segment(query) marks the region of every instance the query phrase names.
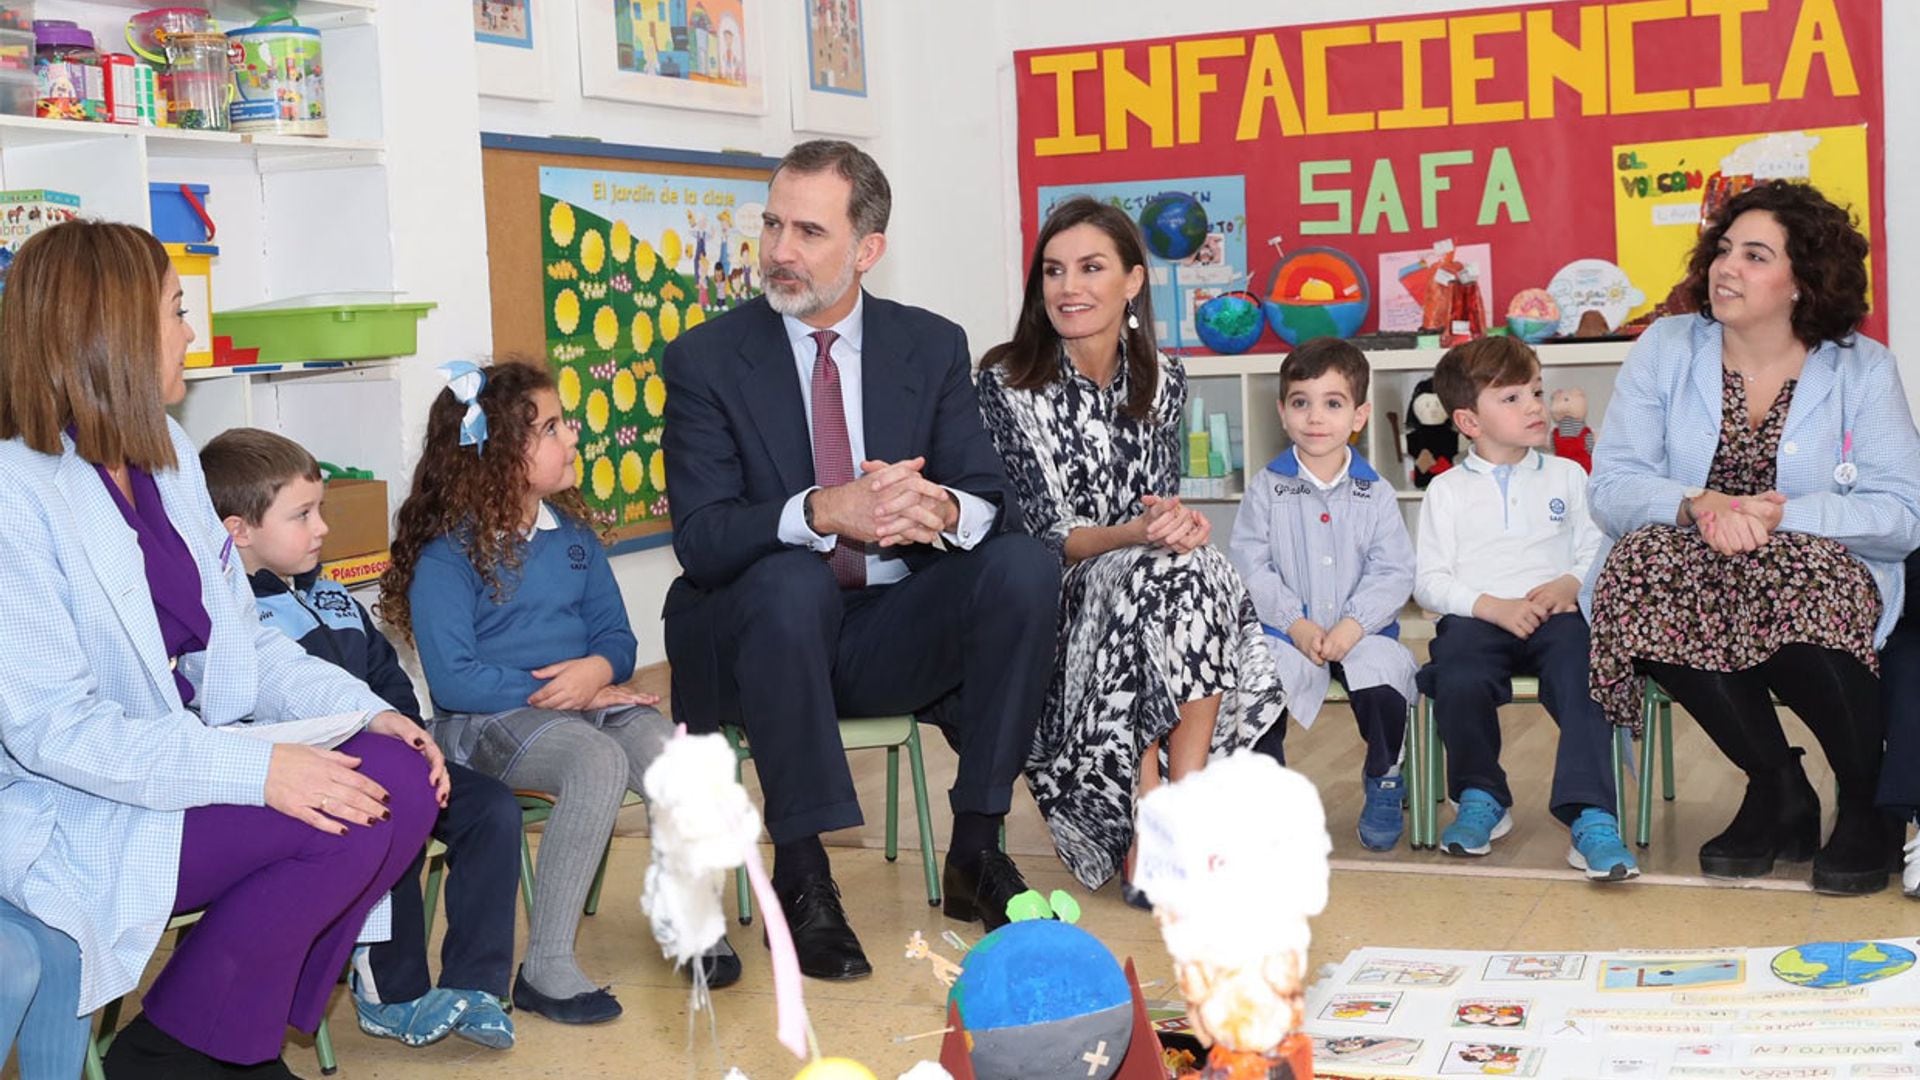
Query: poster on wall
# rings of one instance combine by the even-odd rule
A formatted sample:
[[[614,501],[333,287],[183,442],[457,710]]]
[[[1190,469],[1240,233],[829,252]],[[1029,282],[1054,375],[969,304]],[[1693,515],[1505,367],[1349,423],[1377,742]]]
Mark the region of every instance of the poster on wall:
[[[611,0],[577,0],[582,89],[584,96],[620,101],[756,114],[764,111],[764,42],[768,29],[762,20],[768,0]]]
[[[479,93],[486,96],[539,101],[552,100],[548,56],[551,44],[539,22],[552,0],[472,0]]]
[[[1047,205],[1069,191],[1171,187],[1187,177],[1242,177],[1248,271],[1258,293],[1284,250],[1331,247],[1375,277],[1362,331],[1404,328],[1412,310],[1402,275],[1444,241],[1484,262],[1483,305],[1494,322],[1517,291],[1546,288],[1588,308],[1562,313],[1569,330],[1591,309],[1610,333],[1631,335],[1668,309],[1702,219],[1744,187],[1775,180],[1808,180],[1853,211],[1872,246],[1870,336],[1885,338],[1883,30],[1880,0],[1780,0],[1716,5],[1599,0],[1578,4],[1537,2],[1498,8],[1027,50],[1014,54],[1023,235],[1031,243]]]
[[[661,435],[666,386],[658,370],[665,347],[681,333],[760,294],[757,274],[761,216],[769,185],[761,181],[542,166],[539,177],[547,361],[556,373],[563,414],[577,424],[580,436],[575,464],[580,488],[589,506],[616,528],[669,520]]]
[[[870,80],[873,69],[867,52],[869,8],[865,0],[786,0],[798,14],[801,26],[795,37],[806,54],[792,68],[791,91],[793,124],[796,130],[855,136],[873,135],[875,131],[874,106]]]

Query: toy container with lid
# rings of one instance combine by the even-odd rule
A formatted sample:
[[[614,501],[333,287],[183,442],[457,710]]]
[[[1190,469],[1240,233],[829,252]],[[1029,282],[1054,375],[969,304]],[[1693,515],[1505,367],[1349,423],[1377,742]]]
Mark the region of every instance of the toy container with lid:
[[[138,13],[129,18],[126,30],[126,37],[129,45],[137,55],[156,65],[163,65],[168,61],[163,48],[168,37],[184,34],[202,34],[212,32],[215,28],[207,8],[188,6],[160,7]]]
[[[36,20],[33,25],[36,42],[35,70],[37,89],[36,114],[41,117],[60,119],[98,121],[106,119],[105,88],[101,59],[91,33],[66,20]]]
[[[229,110],[233,130],[316,136],[327,135],[321,36],[317,29],[276,23],[229,31],[235,91]]]
[[[186,129],[225,131],[229,128],[228,103],[232,90],[227,38],[218,32],[170,34],[163,43],[168,63],[160,78],[161,89],[167,100],[170,125]]]
[[[38,88],[35,70],[36,42],[32,27],[33,0],[0,0],[0,114],[32,116],[36,112]]]

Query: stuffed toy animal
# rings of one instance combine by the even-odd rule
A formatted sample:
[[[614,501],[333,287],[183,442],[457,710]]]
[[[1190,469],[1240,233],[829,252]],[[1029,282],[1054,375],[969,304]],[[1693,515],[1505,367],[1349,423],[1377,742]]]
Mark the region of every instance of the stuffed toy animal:
[[[1426,489],[1434,476],[1452,467],[1460,454],[1459,434],[1433,387],[1433,380],[1427,377],[1416,385],[1409,407],[1406,440],[1407,453],[1413,460],[1413,481],[1417,489]]]
[[[1595,439],[1592,429],[1586,423],[1588,405],[1584,390],[1573,388],[1554,390],[1550,399],[1550,415],[1553,422],[1554,432],[1552,441],[1555,454],[1577,463],[1590,474],[1592,470],[1591,454]]]

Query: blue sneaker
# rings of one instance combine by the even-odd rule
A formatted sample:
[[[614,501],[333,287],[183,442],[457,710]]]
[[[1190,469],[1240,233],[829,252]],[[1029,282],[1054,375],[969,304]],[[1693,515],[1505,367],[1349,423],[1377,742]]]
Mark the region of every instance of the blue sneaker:
[[[426,1046],[439,1041],[451,1033],[469,1005],[457,992],[435,988],[415,1000],[394,1003],[376,1002],[364,997],[357,971],[352,980],[352,994],[360,1029],[371,1036],[394,1039],[410,1047]]]
[[[1579,814],[1571,826],[1572,843],[1567,858],[1573,868],[1583,871],[1590,880],[1606,882],[1624,881],[1638,876],[1640,872],[1636,862],[1620,835],[1617,820],[1613,814],[1599,808],[1588,807]]]
[[[454,1024],[453,1035],[492,1049],[511,1049],[515,1043],[515,1029],[499,998],[486,991],[474,990],[452,990],[465,1001],[465,1010]]]
[[[1395,775],[1379,777],[1363,777],[1365,800],[1357,828],[1359,840],[1366,849],[1379,852],[1390,851],[1397,846],[1404,830],[1403,806],[1404,798],[1402,777]]]
[[[1467,788],[1459,799],[1455,820],[1442,832],[1439,845],[1447,853],[1458,856],[1484,856],[1490,852],[1492,842],[1506,835],[1512,828],[1511,816],[1491,794],[1479,789]]]

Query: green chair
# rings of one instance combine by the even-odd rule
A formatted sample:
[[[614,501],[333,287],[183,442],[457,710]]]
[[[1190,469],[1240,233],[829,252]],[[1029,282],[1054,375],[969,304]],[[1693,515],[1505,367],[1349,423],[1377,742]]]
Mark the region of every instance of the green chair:
[[[532,825],[545,822],[551,815],[557,797],[548,793],[522,790],[514,792],[522,811],[522,828],[520,838],[521,890],[526,912],[530,915],[533,905],[534,863],[526,829]],[[427,875],[423,900],[427,934],[430,938],[445,869],[446,846],[435,839],[427,848]],[[596,914],[612,845],[610,837],[607,848],[603,853],[583,909],[587,916]],[[622,808],[643,804],[644,799],[630,790],[623,797]]]
[[[918,725],[912,715],[843,719],[838,722],[844,750],[886,749],[888,753],[885,834],[885,856],[889,862],[897,860],[898,820],[899,757],[902,746],[906,749],[911,773],[928,903],[937,908],[942,901],[939,874],[932,842],[933,832]],[[730,726],[721,730],[736,755],[736,780],[741,777],[744,762],[752,757],[744,731]],[[745,867],[735,872],[740,924],[752,924],[752,899]]]
[[[1423,693],[1417,703],[1415,721],[1409,733],[1409,756],[1412,760],[1408,786],[1411,809],[1411,847],[1417,849],[1436,849],[1439,829],[1435,804],[1446,799],[1444,749],[1437,735],[1436,709]],[[1624,802],[1621,793],[1624,781],[1626,753],[1621,740],[1630,740],[1630,734],[1623,729],[1616,732],[1612,747],[1612,763],[1616,788],[1615,819],[1623,818]],[[1523,676],[1511,679],[1511,704],[1540,704],[1540,687],[1537,677]]]
[[[96,1034],[92,1035],[87,1046],[84,1067],[86,1080],[105,1080],[103,1061],[117,1033],[122,998],[116,998],[103,1006],[99,1012],[100,1021]],[[315,1034],[315,1053],[323,1076],[332,1076],[339,1070],[332,1043],[328,1019],[323,1015]],[[172,917],[164,929],[176,932],[176,948],[190,927],[201,918],[201,910]]]

